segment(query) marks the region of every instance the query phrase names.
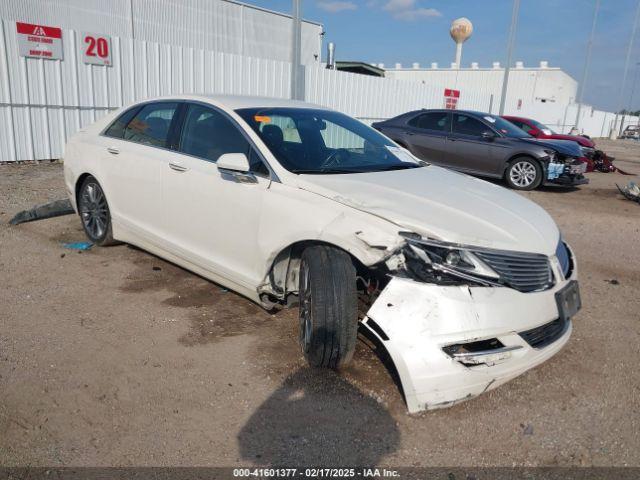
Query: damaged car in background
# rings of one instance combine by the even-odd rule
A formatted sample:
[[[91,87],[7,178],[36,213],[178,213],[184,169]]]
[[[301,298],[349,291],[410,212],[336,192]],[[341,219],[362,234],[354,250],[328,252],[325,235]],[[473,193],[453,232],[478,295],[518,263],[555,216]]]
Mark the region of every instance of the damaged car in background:
[[[581,158],[583,154],[579,146],[573,141],[536,139],[510,122],[498,116],[480,112],[460,110],[419,110],[406,113],[382,122],[376,122],[372,126],[412,152],[416,156],[431,163],[474,175],[503,179],[509,187],[518,190],[531,190],[545,184],[573,186],[589,183],[584,176],[588,166]]]
[[[533,137],[540,139],[548,139],[572,141],[579,145],[582,155],[579,160],[587,164],[586,172],[598,171],[605,173],[613,172],[618,170],[612,163],[614,159],[601,150],[596,148],[595,142],[590,138],[584,135],[560,134],[554,131],[546,125],[530,118],[504,115],[503,118]],[[621,171],[625,175],[626,173]]]
[[[299,306],[299,341],[303,354],[313,367],[341,368],[349,363],[354,353],[359,324],[367,336],[386,349],[398,373],[409,412],[445,407],[493,389],[553,356],[569,341],[573,318],[580,308],[576,259],[551,217],[540,206],[504,188],[424,162],[370,127],[342,113],[296,101],[259,98],[187,95],[144,101],[116,112],[77,133],[68,143],[63,167],[68,195],[91,242],[104,246],[119,241],[133,244],[236,291],[268,309]]]

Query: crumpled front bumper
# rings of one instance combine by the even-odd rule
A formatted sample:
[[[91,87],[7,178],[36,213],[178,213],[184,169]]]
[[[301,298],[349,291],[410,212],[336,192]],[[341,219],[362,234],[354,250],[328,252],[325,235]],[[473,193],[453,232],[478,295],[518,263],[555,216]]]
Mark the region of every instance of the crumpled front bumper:
[[[583,176],[589,169],[589,160],[586,158],[580,158],[570,164],[565,166],[563,173],[556,177],[551,178],[547,177],[545,180],[545,184],[553,184],[569,186],[575,186],[589,183],[589,180]]]
[[[541,348],[534,348],[519,334],[558,319],[559,315],[555,294],[577,276],[575,264],[570,278],[557,281],[553,288],[540,292],[523,293],[507,287],[442,286],[423,283],[404,278],[394,277],[373,304],[362,324],[384,344],[397,369],[410,413],[449,406],[474,397],[505,383],[550,358],[566,344],[572,332],[571,320],[567,321],[553,342]],[[509,352],[482,364],[468,366],[443,351],[444,346],[497,338]]]

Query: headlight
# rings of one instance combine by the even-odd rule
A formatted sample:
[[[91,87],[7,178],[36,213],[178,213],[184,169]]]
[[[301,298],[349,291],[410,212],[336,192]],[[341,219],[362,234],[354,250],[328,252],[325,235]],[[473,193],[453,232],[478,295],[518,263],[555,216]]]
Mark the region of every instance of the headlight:
[[[488,285],[498,285],[500,275],[473,253],[473,248],[430,239],[423,239],[418,235],[408,232],[399,232],[404,237],[415,255],[427,264],[434,270],[460,278]]]
[[[549,161],[552,162],[554,162],[555,161],[557,157],[557,153],[555,150],[545,149],[544,151],[547,155],[549,157]]]

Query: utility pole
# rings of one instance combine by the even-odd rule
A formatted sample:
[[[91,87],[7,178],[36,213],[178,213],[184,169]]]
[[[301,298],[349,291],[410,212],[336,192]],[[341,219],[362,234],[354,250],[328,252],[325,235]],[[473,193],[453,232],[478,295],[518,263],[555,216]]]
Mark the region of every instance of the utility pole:
[[[503,115],[504,113],[510,67],[512,60],[513,50],[515,42],[517,23],[519,8],[520,4],[520,0],[514,0],[512,13],[512,17],[508,42],[507,59],[505,67],[499,110],[499,115]]]
[[[291,98],[297,100],[304,100],[304,68],[301,64],[301,6],[302,0],[292,0],[292,28],[291,61]]]
[[[591,30],[588,42],[585,62],[581,82],[579,87],[578,104],[575,123],[575,128],[578,129],[580,118],[581,109],[583,101],[584,93],[586,88],[588,72],[590,63],[594,36],[600,4],[600,0],[596,0],[593,17]]]
[[[628,45],[624,69],[618,102],[618,107],[616,111],[616,115],[613,128],[611,133],[611,137],[614,137],[616,127],[619,113],[622,109],[623,105],[624,92],[631,54],[639,17],[640,15],[640,0],[639,1],[636,10],[631,34]],[[624,115],[623,113],[622,121],[619,129],[618,136],[621,134],[624,124]]]
[[[633,101],[638,74],[638,66],[640,66],[640,62],[636,62],[635,66],[636,66],[635,70],[634,79],[632,84],[631,95],[630,93],[629,107],[628,112],[632,112],[633,105]]]

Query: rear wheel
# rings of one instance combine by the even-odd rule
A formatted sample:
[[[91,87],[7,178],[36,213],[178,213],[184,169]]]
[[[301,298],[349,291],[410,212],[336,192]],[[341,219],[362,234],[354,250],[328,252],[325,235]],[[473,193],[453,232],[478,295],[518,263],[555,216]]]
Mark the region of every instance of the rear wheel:
[[[357,309],[356,270],[348,254],[341,250],[326,246],[311,246],[302,253],[299,280],[299,308],[300,344],[304,355],[310,365],[318,367],[339,368],[349,363],[354,353],[357,335]]]
[[[505,173],[505,179],[509,187],[518,190],[531,190],[536,188],[542,183],[543,171],[539,163],[534,160],[527,157],[520,157],[513,160],[508,166]]]
[[[80,188],[78,196],[78,209],[84,230],[88,238],[95,244],[102,246],[106,246],[116,244],[113,238],[110,213],[105,194],[98,182],[94,177],[88,176],[83,182]]]

